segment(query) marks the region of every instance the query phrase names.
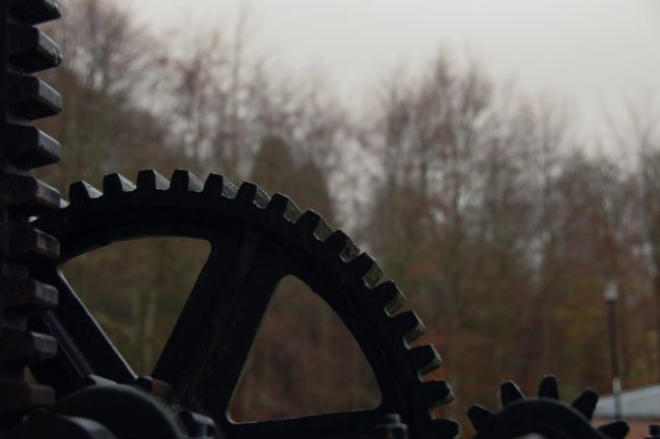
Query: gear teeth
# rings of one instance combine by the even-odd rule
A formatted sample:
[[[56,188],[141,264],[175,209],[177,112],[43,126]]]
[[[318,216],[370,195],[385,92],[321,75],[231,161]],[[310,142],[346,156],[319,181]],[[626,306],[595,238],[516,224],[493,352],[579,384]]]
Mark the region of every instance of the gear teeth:
[[[580,412],[588,419],[591,420],[593,416],[595,410],[599,399],[598,394],[592,389],[586,389],[573,401],[571,405]]]
[[[26,261],[37,259],[46,258],[52,260],[58,259],[60,250],[59,241],[53,237],[39,230],[29,227],[13,229],[11,236],[11,256],[19,260]]]
[[[500,394],[502,405],[505,406],[510,404],[516,401],[524,399],[524,394],[515,382],[510,380],[501,384],[500,389]]]
[[[139,171],[137,178],[137,194],[146,193],[152,193],[158,191],[165,191],[169,189],[170,183],[167,179],[156,171],[151,169]]]
[[[450,403],[454,398],[453,390],[447,382],[439,380],[422,382],[420,385],[420,399],[422,404],[430,410],[443,405]]]
[[[54,188],[35,178],[23,176],[7,175],[8,184],[11,188],[11,199],[9,203],[13,209],[23,212],[36,212],[44,208],[52,210],[59,208],[61,196],[59,192]]]
[[[349,262],[360,254],[360,250],[344,232],[340,230],[335,230],[324,242],[324,244],[330,253],[339,255],[340,258],[345,262]]]
[[[32,279],[5,279],[4,285],[5,292],[2,298],[2,304],[6,310],[35,310],[52,309],[56,307],[58,303],[58,290],[54,287],[37,281]]]
[[[613,439],[624,439],[630,430],[626,422],[622,421],[614,421],[599,427],[598,430]]]
[[[251,182],[244,182],[240,187],[236,196],[236,198],[244,201],[249,202],[261,209],[265,209],[270,201],[269,197],[264,190],[257,185]]]
[[[279,193],[275,193],[272,197],[266,209],[268,211],[275,215],[283,218],[291,223],[295,223],[301,218],[302,214],[298,207],[287,197]]]
[[[57,0],[24,0],[20,1],[9,2],[11,10],[19,19],[28,24],[34,25],[57,19],[61,17],[61,3]]]
[[[322,217],[316,212],[312,210],[308,210],[297,220],[296,225],[307,233],[312,235],[319,240],[322,241],[326,240],[332,232],[331,229]]]
[[[61,111],[62,105],[62,99],[60,94],[54,89],[47,84],[36,77],[23,75],[12,74],[7,77],[10,94],[9,99],[18,116],[32,120],[56,115]]]
[[[367,253],[363,253],[349,261],[349,270],[357,277],[361,278],[369,288],[375,287],[381,279],[383,273],[381,269],[372,257]]]
[[[540,397],[552,398],[552,399],[560,400],[559,394],[558,385],[556,376],[552,375],[547,375],[543,377],[540,384],[537,395]]]
[[[388,280],[376,286],[372,291],[372,293],[381,304],[382,307],[389,315],[393,315],[402,308],[405,302],[406,298],[405,296],[394,282],[390,280]]]
[[[7,153],[10,158],[20,166],[28,168],[35,168],[59,162],[62,152],[62,147],[57,141],[35,127],[23,125],[9,125],[7,128]]]
[[[29,363],[54,358],[57,353],[57,342],[53,337],[41,334],[7,329],[3,329],[0,339],[0,361],[5,362],[12,362]]]
[[[481,432],[484,427],[493,415],[492,411],[480,405],[473,405],[468,411],[467,415],[471,422],[477,432]]]
[[[191,172],[186,170],[181,170],[177,169],[173,173],[170,186],[170,190],[177,193],[200,192],[203,190],[203,184],[199,178]]]
[[[301,229],[305,232],[313,235],[322,218],[316,212],[312,210],[308,210],[302,214],[300,218],[296,221],[296,226]]]
[[[103,191],[105,196],[115,196],[123,194],[128,192],[132,192],[136,190],[135,184],[127,178],[121,174],[117,173],[113,173],[105,176],[103,182]]]
[[[404,339],[407,343],[411,343],[420,337],[425,333],[425,328],[417,314],[413,311],[406,311],[392,317],[393,322]]]
[[[419,374],[424,375],[440,368],[442,364],[442,360],[440,355],[433,345],[425,345],[423,346],[414,347],[409,350],[409,355]]]
[[[70,185],[69,190],[69,196],[71,203],[76,204],[83,204],[91,200],[99,198],[103,195],[103,193],[88,183],[84,181],[80,181],[74,183]]]
[[[431,434],[428,436],[430,437],[452,439],[456,439],[460,438],[461,432],[460,424],[452,419],[433,419],[430,428]]]
[[[525,430],[536,431],[536,427],[554,431],[561,437],[607,437],[611,439],[623,439],[629,431],[628,425],[622,421],[613,422],[597,428],[591,425],[590,421],[597,403],[598,397],[593,390],[587,389],[569,406],[559,400],[559,394],[556,377],[551,375],[546,375],[539,384],[538,398],[526,399],[519,387],[512,381],[501,383],[501,398],[503,409],[499,412],[494,414],[484,407],[476,405],[469,410],[468,416],[478,432],[476,437],[518,437],[521,430],[521,425],[526,425]],[[587,429],[592,433],[586,435]],[[548,413],[553,414],[548,419]]]
[[[11,24],[8,29],[10,35],[8,39],[10,56],[12,61],[18,65],[23,72],[31,73],[56,67],[62,62],[62,52],[59,46],[47,36],[34,27],[18,24]]]
[[[227,198],[235,198],[237,191],[236,187],[228,181],[227,181],[223,175],[211,173],[207,178],[204,184],[203,193],[214,199],[218,199],[222,197]]]
[[[24,382],[6,381],[0,381],[0,413],[11,413],[20,412],[33,407],[44,407],[52,405],[55,400],[55,392],[51,387],[47,386],[37,385]]]

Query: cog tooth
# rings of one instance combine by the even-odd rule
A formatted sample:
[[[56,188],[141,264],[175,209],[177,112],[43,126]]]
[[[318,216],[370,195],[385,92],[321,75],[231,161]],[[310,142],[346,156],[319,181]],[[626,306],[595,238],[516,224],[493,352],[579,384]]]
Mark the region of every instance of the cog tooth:
[[[539,387],[537,395],[540,397],[544,397],[559,400],[559,393],[557,380],[556,376],[552,375],[547,375],[543,377]]]
[[[170,183],[166,178],[153,169],[148,169],[144,170],[140,170],[137,177],[137,193],[152,193],[156,191],[164,191],[169,189]]]
[[[135,191],[136,187],[134,183],[125,177],[121,174],[117,173],[113,173],[105,176],[103,182],[103,192],[105,196],[113,196]]]
[[[518,400],[524,399],[524,394],[514,381],[509,380],[501,384],[500,390],[502,406],[506,406]]]
[[[340,230],[335,230],[324,242],[324,244],[330,253],[337,254],[345,262],[349,262],[360,254],[360,250],[344,232]]]
[[[265,191],[257,185],[251,182],[244,182],[240,187],[236,196],[236,198],[244,201],[249,202],[261,209],[265,209],[269,202],[269,198]]]
[[[440,355],[433,345],[425,345],[423,346],[414,347],[409,350],[409,355],[416,368],[421,375],[425,375],[441,367],[442,363],[442,360]]]
[[[301,216],[296,222],[296,226],[306,232],[310,234],[314,234],[315,230],[322,220],[322,219],[318,213],[312,210],[309,210],[304,212]]]
[[[0,394],[3,398],[0,398],[0,413],[13,413],[22,411],[28,408],[49,406],[53,404],[55,400],[55,393],[52,387],[43,385],[33,384],[21,381],[20,382],[5,380],[7,381],[0,381]]]
[[[20,260],[29,260],[45,258],[51,260],[55,260],[59,258],[60,250],[60,245],[58,240],[54,237],[40,230],[30,227],[17,227],[11,231],[11,250],[10,255]]]
[[[429,410],[450,403],[454,398],[453,390],[447,382],[438,380],[437,380],[420,383],[420,392],[419,397],[423,405],[429,408]]]
[[[34,27],[21,24],[9,24],[8,29],[10,36],[8,40],[10,46],[9,51],[12,61],[18,65],[24,73],[31,73],[56,67],[62,62],[62,52],[60,47],[46,35]]]
[[[61,111],[62,105],[62,97],[56,90],[35,76],[18,74],[7,74],[7,81],[10,92],[10,101],[13,109],[19,117],[23,117],[32,120],[56,115]]]
[[[275,193],[272,197],[266,209],[274,215],[283,218],[289,222],[294,223],[298,221],[302,214],[298,207],[287,197],[279,193]]]
[[[221,174],[211,173],[207,178],[204,184],[203,193],[214,199],[218,199],[222,197],[227,198],[235,198],[238,190],[232,183]]]
[[[598,395],[594,390],[589,388],[584,391],[573,401],[571,405],[580,412],[588,419],[591,420],[599,399]]]
[[[58,291],[55,287],[37,281],[33,279],[26,279],[6,278],[2,280],[5,292],[1,300],[2,304],[5,309],[20,310],[35,310],[52,309],[56,307],[58,303]]]
[[[323,217],[320,217],[320,220],[314,232],[314,234],[319,240],[324,241],[330,236],[333,231],[332,229],[327,223]]]
[[[392,315],[402,308],[406,299],[405,295],[399,289],[395,282],[388,280],[376,286],[371,292],[374,296],[389,315]]]
[[[203,190],[203,184],[199,178],[190,171],[177,169],[174,172],[171,179],[170,190],[177,193],[200,192]]]
[[[7,177],[8,186],[11,187],[11,195],[7,201],[15,211],[31,213],[43,208],[51,210],[59,208],[61,197],[59,191],[43,182],[35,178],[27,176],[9,175]]]
[[[16,163],[22,166],[30,168],[34,168],[56,163],[60,160],[62,149],[61,145],[54,139],[33,126],[17,125],[11,125],[7,124],[6,146],[7,154]]]
[[[361,278],[369,288],[375,287],[381,279],[383,273],[381,269],[375,261],[369,254],[365,252],[356,257],[349,262],[348,268],[355,276]]]
[[[492,411],[480,405],[473,405],[469,410],[467,414],[472,424],[477,432],[481,432],[484,427],[488,421],[493,415]]]
[[[60,18],[62,8],[59,0],[41,0],[39,1],[18,1],[10,2],[9,4],[12,11],[17,17],[28,24],[34,25]]]
[[[327,224],[323,218],[316,212],[312,210],[308,210],[297,220],[296,225],[307,233],[311,234],[319,240],[325,241],[332,232],[331,228]]]
[[[607,436],[613,439],[624,439],[628,433],[630,429],[626,422],[622,421],[614,421],[599,427],[598,430],[602,432]]]
[[[0,360],[4,362],[16,362],[29,363],[54,358],[57,353],[57,342],[53,337],[42,334],[6,329],[5,327],[0,338]]]
[[[425,333],[425,328],[417,314],[413,311],[407,311],[393,316],[392,318],[393,322],[407,343],[411,343],[420,337]]]
[[[97,189],[88,183],[84,181],[80,181],[74,183],[70,185],[69,190],[69,197],[72,204],[83,204],[91,200],[99,198],[103,195],[102,192]]]

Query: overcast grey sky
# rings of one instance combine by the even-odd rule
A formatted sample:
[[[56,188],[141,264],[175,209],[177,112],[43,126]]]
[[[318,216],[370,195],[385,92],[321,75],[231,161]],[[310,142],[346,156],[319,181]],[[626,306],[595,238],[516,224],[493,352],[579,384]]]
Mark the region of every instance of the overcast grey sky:
[[[258,29],[257,39],[275,53],[279,63],[293,70],[310,69],[326,74],[345,100],[361,95],[383,76],[383,72],[400,63],[407,63],[413,70],[424,65],[442,44],[460,54],[468,51],[497,79],[515,79],[525,91],[549,95],[571,103],[593,130],[603,102],[616,114],[621,114],[623,97],[648,105],[657,101],[660,94],[660,0],[243,0],[249,3],[254,23]],[[191,29],[223,23],[231,20],[241,0],[116,0],[125,2],[135,9],[141,21],[161,29],[171,29],[184,25]]]

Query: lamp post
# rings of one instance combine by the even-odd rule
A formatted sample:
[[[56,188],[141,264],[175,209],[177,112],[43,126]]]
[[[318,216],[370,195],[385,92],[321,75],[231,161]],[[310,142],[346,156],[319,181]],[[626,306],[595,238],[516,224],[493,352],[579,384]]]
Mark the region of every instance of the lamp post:
[[[621,394],[621,381],[619,375],[619,366],[616,333],[616,319],[615,306],[618,295],[618,290],[616,282],[610,282],[605,286],[604,295],[607,304],[608,322],[609,341],[611,361],[612,381],[612,386],[615,409],[615,417],[618,421],[622,419]]]

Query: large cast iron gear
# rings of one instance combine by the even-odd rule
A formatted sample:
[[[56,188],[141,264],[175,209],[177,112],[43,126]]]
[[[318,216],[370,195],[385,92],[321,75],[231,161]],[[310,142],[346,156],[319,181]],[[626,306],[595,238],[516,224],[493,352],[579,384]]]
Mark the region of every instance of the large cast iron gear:
[[[494,413],[480,405],[474,405],[467,413],[477,433],[474,439],[511,439],[537,433],[547,439],[623,439],[630,430],[624,421],[615,421],[597,428],[591,425],[591,421],[598,399],[596,392],[590,389],[583,391],[569,406],[560,400],[557,382],[555,376],[545,376],[541,382],[536,398],[526,398],[518,386],[512,380],[501,384],[501,400],[503,407],[501,411]]]
[[[431,345],[408,347],[425,329],[413,311],[398,312],[405,298],[392,281],[381,282],[382,272],[370,256],[361,252],[342,231],[333,231],[313,210],[302,213],[287,197],[277,194],[270,198],[257,186],[248,182],[237,188],[220,175],[211,174],[204,183],[187,171],[175,171],[171,182],[154,171],[140,171],[136,185],[117,173],[105,177],[102,192],[82,181],[70,187],[70,204],[58,212],[40,217],[36,224],[61,242],[61,262],[116,241],[151,236],[175,236],[205,239],[212,249],[153,373],[154,382],[172,385],[171,401],[211,417],[224,437],[252,438],[369,438],[384,414],[399,413],[413,439],[454,438],[460,433],[456,421],[433,418],[430,410],[453,399],[450,387],[443,381],[423,381],[424,375],[440,366],[440,357]],[[383,398],[376,409],[237,424],[228,419],[227,410],[245,361],[269,301],[279,281],[290,274],[302,280],[334,310],[354,336],[374,371]],[[79,381],[95,375],[126,385],[138,379],[78,299],[55,263],[43,267],[39,275],[57,288],[61,299],[57,309],[40,313],[33,326],[57,339],[60,347],[57,359],[32,368],[38,380],[54,386],[59,395],[75,394]]]

